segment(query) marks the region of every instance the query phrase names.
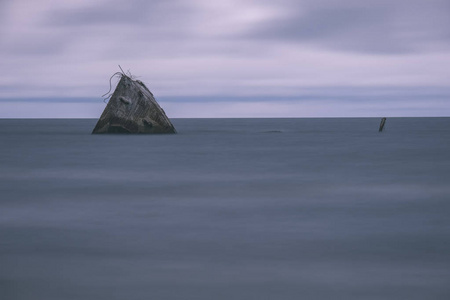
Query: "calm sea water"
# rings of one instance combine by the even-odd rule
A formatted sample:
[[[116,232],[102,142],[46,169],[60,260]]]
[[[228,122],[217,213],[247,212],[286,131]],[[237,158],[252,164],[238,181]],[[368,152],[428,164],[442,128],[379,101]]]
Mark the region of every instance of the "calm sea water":
[[[109,299],[409,299],[450,299],[450,118],[388,118],[384,132],[378,133],[379,119],[362,118],[358,119],[173,119],[178,135],[89,135],[97,120],[0,120],[0,299]]]

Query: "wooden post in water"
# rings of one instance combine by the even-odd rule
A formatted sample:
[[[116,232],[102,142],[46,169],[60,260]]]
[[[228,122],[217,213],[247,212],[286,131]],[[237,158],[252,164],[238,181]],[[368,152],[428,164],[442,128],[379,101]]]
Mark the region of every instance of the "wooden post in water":
[[[381,122],[379,128],[379,132],[382,132],[383,131],[386,120],[386,119],[384,116],[381,120]]]

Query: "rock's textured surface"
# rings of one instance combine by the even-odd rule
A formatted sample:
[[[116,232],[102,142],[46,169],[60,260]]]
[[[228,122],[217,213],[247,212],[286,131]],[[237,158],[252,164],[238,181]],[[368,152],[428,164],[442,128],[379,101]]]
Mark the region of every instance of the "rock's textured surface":
[[[176,133],[176,130],[163,110],[156,101],[153,95],[145,85],[141,81],[132,79],[123,74],[116,88],[92,133],[94,134],[101,133]]]

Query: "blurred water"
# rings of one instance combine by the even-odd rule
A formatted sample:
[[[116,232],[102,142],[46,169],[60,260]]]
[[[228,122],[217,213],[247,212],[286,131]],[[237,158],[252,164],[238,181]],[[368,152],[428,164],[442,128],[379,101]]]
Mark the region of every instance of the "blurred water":
[[[89,135],[97,120],[0,120],[0,299],[336,299],[450,299],[450,118],[388,118],[384,132],[378,133],[379,119],[358,119],[173,119],[178,135]]]

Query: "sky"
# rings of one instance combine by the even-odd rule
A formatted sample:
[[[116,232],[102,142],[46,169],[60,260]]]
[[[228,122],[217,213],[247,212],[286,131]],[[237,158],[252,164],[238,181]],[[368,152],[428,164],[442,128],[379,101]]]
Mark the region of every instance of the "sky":
[[[101,96],[108,91],[110,76],[122,68],[147,84],[169,117],[369,117],[450,116],[450,0],[223,0],[219,1],[197,0],[0,0],[0,118],[98,118],[106,105]]]

